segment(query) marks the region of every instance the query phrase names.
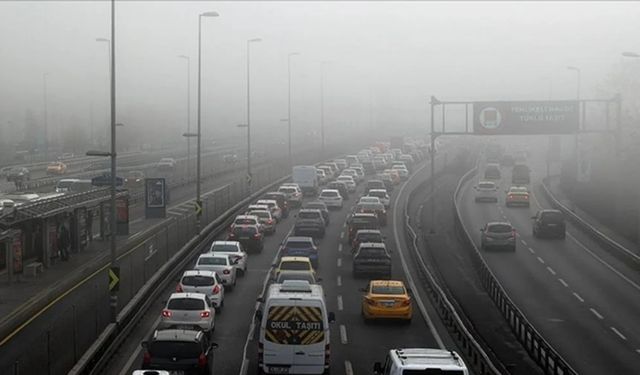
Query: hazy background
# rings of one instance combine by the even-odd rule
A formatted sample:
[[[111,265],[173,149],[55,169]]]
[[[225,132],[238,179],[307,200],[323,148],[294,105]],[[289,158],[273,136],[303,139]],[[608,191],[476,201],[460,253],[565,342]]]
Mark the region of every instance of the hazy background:
[[[196,123],[197,25],[198,13],[215,10],[221,14],[220,18],[203,18],[202,124],[205,137],[214,138],[243,134],[235,125],[246,122],[246,39],[260,37],[264,40],[252,46],[252,126],[258,136],[284,140],[287,126],[279,120],[287,117],[287,53],[296,51],[302,54],[292,58],[292,118],[297,142],[318,132],[320,117],[320,61],[327,61],[325,80],[325,103],[328,140],[350,134],[348,130],[383,129],[389,132],[414,132],[427,127],[429,95],[448,100],[571,99],[576,96],[576,73],[565,68],[572,64],[582,69],[582,98],[610,96],[615,91],[625,91],[627,121],[637,116],[639,59],[622,59],[621,51],[640,51],[640,4],[635,2],[338,2],[296,2],[118,1],[116,5],[116,59],[118,122],[125,123],[122,142],[134,144],[178,141],[186,128],[186,61],[176,57],[182,54],[191,56],[192,130]],[[0,1],[0,137],[5,145],[39,137],[41,144],[43,116],[43,73],[47,73],[49,142],[83,143],[104,140],[108,122],[108,73],[107,44],[94,41],[98,37],[110,38],[110,1]]]

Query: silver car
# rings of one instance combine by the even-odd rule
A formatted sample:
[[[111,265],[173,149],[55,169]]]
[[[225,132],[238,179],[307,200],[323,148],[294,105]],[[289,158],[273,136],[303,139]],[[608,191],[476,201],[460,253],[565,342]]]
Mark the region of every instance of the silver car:
[[[509,222],[488,222],[481,230],[481,250],[487,250],[491,248],[506,248],[512,251],[516,251],[516,231]]]
[[[210,253],[219,254],[223,254],[228,255],[237,270],[239,270],[241,275],[243,275],[247,272],[248,255],[243,248],[239,241],[214,241],[211,245],[209,251]]]
[[[375,197],[379,198],[380,202],[381,203],[386,207],[384,208],[389,208],[390,206],[391,201],[386,189],[370,189],[368,193],[367,194],[368,196]]]
[[[265,234],[274,234],[276,231],[276,222],[274,218],[273,218],[269,209],[267,206],[264,206],[264,209],[253,209],[246,214],[250,215],[257,216]]]
[[[476,192],[475,197],[475,202],[483,202],[487,201],[492,202],[498,202],[497,192],[498,188],[494,181],[480,181],[474,188]]]
[[[328,208],[334,207],[335,208],[343,208],[343,199],[338,190],[332,189],[323,189],[321,193],[318,198],[318,200],[324,202]]]
[[[206,253],[199,256],[195,267],[196,270],[204,270],[215,271],[221,278],[225,287],[232,291],[236,284],[236,270],[234,262],[231,259],[229,255],[225,254]]]
[[[209,299],[211,303],[216,309],[219,312],[224,305],[224,286],[221,278],[214,271],[196,270],[186,270],[183,274],[176,288],[176,293],[198,293],[205,294]]]
[[[346,183],[347,188],[349,193],[355,192],[357,188],[357,184],[352,176],[344,175],[340,175],[337,179],[337,181]]]
[[[183,328],[188,329],[193,327],[197,327],[201,330],[210,334],[212,333],[215,327],[215,309],[210,303],[208,298],[205,294],[197,293],[172,293],[161,313],[161,320],[159,324],[159,329],[174,328]]]

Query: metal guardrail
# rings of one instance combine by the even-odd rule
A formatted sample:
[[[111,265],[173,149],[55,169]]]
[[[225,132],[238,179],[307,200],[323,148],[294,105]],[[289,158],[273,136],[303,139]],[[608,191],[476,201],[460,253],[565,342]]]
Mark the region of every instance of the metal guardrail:
[[[411,246],[411,255],[415,262],[416,267],[420,274],[429,296],[444,324],[447,328],[451,336],[462,350],[467,364],[471,366],[476,374],[480,375],[491,374],[502,374],[507,372],[499,370],[467,327],[453,305],[449,300],[445,292],[428,268],[422,257],[418,248],[418,238],[414,230],[411,225],[411,221],[408,212],[410,203],[415,193],[425,184],[421,184],[410,193],[403,211],[405,219],[404,225],[405,229],[405,237]],[[430,179],[437,179],[438,173],[431,175]]]
[[[477,165],[465,174],[459,181],[454,194],[454,210],[455,226],[465,244],[470,250],[472,261],[485,289],[504,317],[518,340],[523,346],[530,356],[541,368],[545,374],[562,375],[577,375],[576,371],[560,356],[526,318],[524,314],[510,298],[481,255],[470,234],[462,222],[460,211],[458,204],[458,198],[464,184],[476,175],[477,171]]]
[[[558,200],[553,194],[548,187],[548,179],[544,177],[541,187],[546,197],[556,209],[561,211],[578,227],[589,235],[605,249],[614,256],[629,266],[636,270],[640,270],[640,256],[639,256],[602,232],[582,218]]]

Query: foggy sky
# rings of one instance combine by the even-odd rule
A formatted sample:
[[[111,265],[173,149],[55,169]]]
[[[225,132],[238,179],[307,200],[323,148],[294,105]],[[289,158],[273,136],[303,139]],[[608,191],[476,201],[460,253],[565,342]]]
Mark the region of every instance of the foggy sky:
[[[451,100],[532,99],[574,99],[576,88],[575,72],[566,70],[568,64],[582,68],[582,97],[592,97],[614,64],[619,64],[621,51],[640,51],[640,4],[633,2],[451,2],[229,2],[119,1],[116,5],[116,61],[118,122],[125,123],[132,135],[146,134],[150,137],[179,137],[186,129],[186,61],[176,57],[183,54],[191,57],[191,127],[196,126],[197,14],[216,9],[222,16],[203,19],[202,125],[205,136],[212,137],[241,133],[234,125],[246,123],[246,39],[259,37],[264,40],[251,46],[252,127],[257,134],[285,138],[287,128],[280,120],[287,117],[287,53],[296,51],[302,54],[292,58],[292,119],[298,136],[318,130],[320,119],[320,61],[327,61],[325,80],[325,121],[330,137],[342,136],[345,126],[368,128],[371,105],[374,125],[392,130],[425,129],[429,95]],[[108,121],[108,64],[106,43],[96,43],[95,38],[110,38],[110,2],[1,1],[0,6],[0,123],[3,135],[19,136],[27,110],[32,109],[38,122],[42,123],[43,95],[43,73],[48,73],[48,121],[53,132],[75,121],[88,129],[93,115],[93,133],[104,134]]]

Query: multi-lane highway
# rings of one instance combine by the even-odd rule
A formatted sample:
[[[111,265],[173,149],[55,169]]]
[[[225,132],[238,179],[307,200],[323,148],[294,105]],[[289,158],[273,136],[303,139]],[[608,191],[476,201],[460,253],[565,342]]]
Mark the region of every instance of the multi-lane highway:
[[[532,236],[532,217],[538,209],[552,207],[537,193],[543,171],[542,155],[535,155],[527,162],[533,170],[531,185],[531,207],[506,208],[504,204],[505,191],[511,184],[510,168],[502,168],[502,177],[499,182],[499,203],[475,203],[473,186],[479,179],[474,179],[466,184],[459,200],[463,223],[474,238],[475,245],[480,246],[480,228],[488,221],[509,221],[517,231],[517,249],[515,253],[499,251],[483,251],[482,255],[511,298],[544,337],[579,373],[590,374],[606,373],[613,374],[635,374],[640,363],[640,275],[612,257],[573,225],[567,224],[567,236],[565,240],[539,239]],[[479,169],[481,175],[484,169],[483,163]]]
[[[419,306],[414,304],[415,316],[411,325],[389,323],[365,324],[360,316],[361,289],[366,283],[367,279],[354,279],[351,270],[352,264],[350,247],[345,237],[346,220],[351,208],[362,194],[363,188],[361,183],[356,194],[352,194],[342,210],[331,211],[331,222],[327,229],[325,237],[320,241],[319,273],[325,293],[328,309],[336,313],[336,322],[331,325],[331,369],[333,373],[358,374],[370,373],[374,362],[382,360],[387,350],[394,347],[439,347],[445,344],[449,349],[453,345],[440,326],[436,328],[423,317]],[[295,210],[289,217],[279,223],[276,234],[267,238],[264,251],[260,254],[251,254],[249,258],[249,270],[245,277],[240,279],[236,288],[226,296],[224,311],[216,317],[216,329],[213,339],[220,345],[216,352],[215,373],[234,374],[245,368],[249,374],[255,374],[257,353],[256,331],[250,331],[256,300],[268,278],[269,269],[276,258],[279,245],[291,231],[295,218]],[[162,305],[175,286],[171,286],[153,306],[131,338],[112,361],[108,373],[126,374],[140,367],[142,359],[139,343],[151,334],[158,322]],[[403,234],[401,213],[396,208],[403,203],[409,190],[395,189],[392,198],[393,205],[390,211],[388,226],[383,229],[393,260],[393,278],[407,280],[400,257],[398,231]],[[415,299],[428,306],[426,296],[416,289]]]

